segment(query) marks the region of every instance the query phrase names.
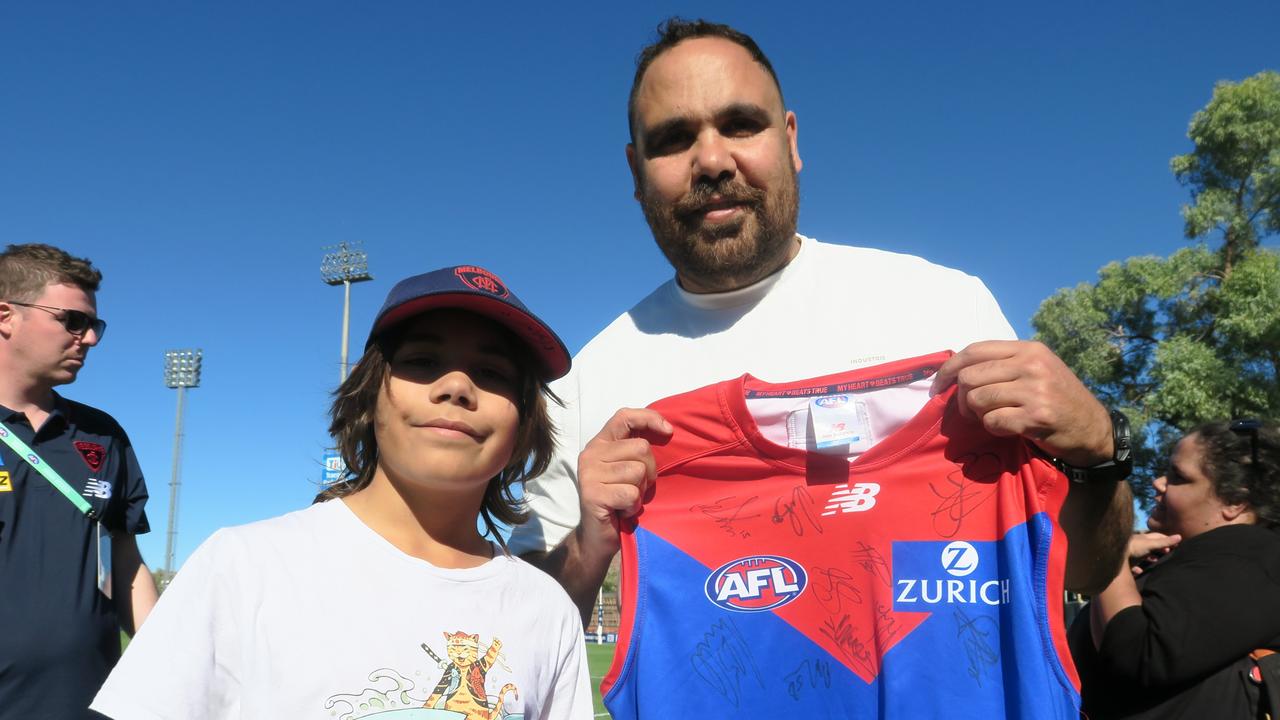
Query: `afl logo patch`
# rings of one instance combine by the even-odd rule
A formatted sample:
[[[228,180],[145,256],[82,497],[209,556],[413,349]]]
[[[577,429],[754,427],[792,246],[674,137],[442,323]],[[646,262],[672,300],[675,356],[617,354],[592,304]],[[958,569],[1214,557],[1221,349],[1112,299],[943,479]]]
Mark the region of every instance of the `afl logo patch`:
[[[760,612],[774,609],[791,602],[801,595],[807,584],[807,573],[799,563],[784,557],[768,555],[760,555],[741,558],[722,565],[707,578],[704,589],[706,597],[714,604],[724,609],[736,612]]]
[[[820,397],[814,400],[815,404],[820,407],[829,409],[842,407],[846,405],[849,399],[847,395],[836,395],[832,396]]]
[[[483,268],[471,266],[463,266],[455,269],[455,275],[469,288],[492,295],[499,298],[505,298],[509,296],[509,291],[505,285],[499,278]]]

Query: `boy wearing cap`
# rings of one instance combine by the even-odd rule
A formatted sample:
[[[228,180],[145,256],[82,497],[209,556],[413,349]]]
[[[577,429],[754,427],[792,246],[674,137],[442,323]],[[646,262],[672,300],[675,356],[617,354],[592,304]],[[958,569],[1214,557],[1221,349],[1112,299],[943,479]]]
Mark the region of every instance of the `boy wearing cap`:
[[[330,429],[349,471],[346,480],[324,489],[313,506],[281,517],[216,533],[188,561],[94,702],[93,709],[115,718],[271,718],[317,716],[360,718],[396,712],[396,717],[575,718],[592,716],[581,626],[575,608],[554,580],[507,553],[495,525],[523,520],[512,487],[545,468],[554,443],[546,412],[547,382],[566,373],[570,360],[562,343],[495,275],[481,268],[461,265],[409,278],[394,286],[373,324],[363,357],[334,395]]]

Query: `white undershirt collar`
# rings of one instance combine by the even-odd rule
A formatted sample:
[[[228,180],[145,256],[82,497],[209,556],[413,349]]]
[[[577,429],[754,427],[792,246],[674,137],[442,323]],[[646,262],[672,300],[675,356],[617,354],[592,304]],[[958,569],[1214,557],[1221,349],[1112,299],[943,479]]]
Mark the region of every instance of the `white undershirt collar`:
[[[728,309],[758,302],[777,284],[781,282],[787,277],[795,276],[804,262],[807,247],[812,244],[808,238],[797,233],[800,247],[795,257],[780,269],[753,284],[733,290],[715,293],[691,293],[680,287],[678,280],[671,281],[678,300],[697,309],[711,311]]]

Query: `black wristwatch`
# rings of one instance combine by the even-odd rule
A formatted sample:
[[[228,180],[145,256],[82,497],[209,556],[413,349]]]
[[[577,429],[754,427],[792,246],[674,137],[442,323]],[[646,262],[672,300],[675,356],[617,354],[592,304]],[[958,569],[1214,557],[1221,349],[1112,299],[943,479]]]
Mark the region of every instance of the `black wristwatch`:
[[[1111,410],[1110,415],[1113,439],[1113,454],[1111,460],[1091,467],[1076,467],[1061,461],[1057,463],[1059,468],[1072,482],[1083,483],[1090,482],[1120,481],[1130,477],[1133,469],[1131,432],[1129,423],[1125,415],[1119,411]]]

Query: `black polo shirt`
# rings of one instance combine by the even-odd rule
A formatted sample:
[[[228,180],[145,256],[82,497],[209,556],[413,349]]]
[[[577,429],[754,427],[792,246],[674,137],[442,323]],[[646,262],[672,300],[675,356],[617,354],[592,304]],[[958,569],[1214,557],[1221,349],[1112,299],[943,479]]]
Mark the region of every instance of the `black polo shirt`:
[[[119,623],[112,602],[99,591],[97,583],[98,544],[94,524],[47,480],[5,443],[0,442],[0,720],[37,717],[52,720],[80,720],[91,717],[86,708],[119,656]],[[0,420],[94,506],[110,534],[140,534],[150,531],[144,510],[148,490],[127,436],[111,415],[55,395],[55,409],[37,434],[24,414],[0,406]]]

